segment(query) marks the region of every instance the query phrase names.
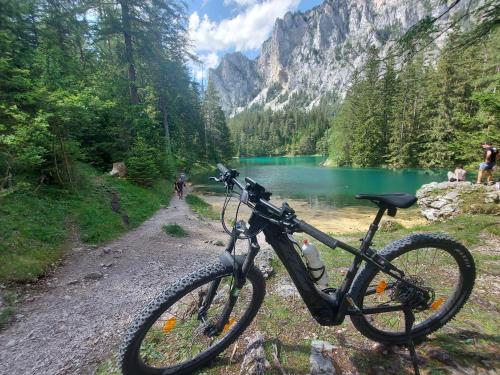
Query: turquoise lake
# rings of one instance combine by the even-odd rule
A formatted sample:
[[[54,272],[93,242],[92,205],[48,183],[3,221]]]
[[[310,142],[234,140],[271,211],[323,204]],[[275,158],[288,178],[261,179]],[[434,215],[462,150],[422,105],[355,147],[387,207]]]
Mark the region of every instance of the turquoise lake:
[[[265,187],[268,191],[272,192],[274,198],[284,199],[288,198],[306,200],[313,207],[326,206],[336,208],[357,205],[370,205],[365,201],[359,201],[354,198],[355,193],[376,193],[405,192],[414,194],[419,187],[429,182],[446,180],[446,171],[438,171],[415,169],[353,168],[334,168],[320,166],[327,158],[315,156],[303,156],[299,157],[258,157],[234,159],[225,166],[239,170],[241,181],[246,176],[250,177]],[[190,178],[198,191],[216,193],[222,193],[223,189],[220,184],[208,181],[208,177],[216,174],[215,167],[213,172],[195,175]]]

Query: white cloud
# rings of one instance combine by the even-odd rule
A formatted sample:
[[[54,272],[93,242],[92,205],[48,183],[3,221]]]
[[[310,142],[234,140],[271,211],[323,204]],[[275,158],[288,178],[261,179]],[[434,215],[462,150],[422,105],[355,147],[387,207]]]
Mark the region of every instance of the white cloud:
[[[210,52],[210,53],[198,55],[198,57],[202,64],[196,63],[191,63],[191,68],[195,77],[197,81],[201,81],[203,77],[205,81],[208,77],[208,69],[217,67],[219,63],[220,59],[216,52]]]
[[[237,3],[248,4],[243,10],[233,18],[225,19],[220,22],[211,21],[206,13],[201,19],[197,12],[192,13],[189,19],[189,27],[190,37],[197,51],[221,51],[229,49],[234,49],[238,51],[244,51],[253,50],[259,48],[263,41],[267,39],[273,28],[276,18],[281,17],[288,11],[295,10],[300,2],[300,0],[270,0],[259,2],[252,0],[227,0]]]
[[[257,0],[224,0],[224,5],[228,6],[233,4],[241,7],[245,7],[247,6],[256,4],[259,1]]]
[[[199,56],[200,59],[203,63],[206,68],[216,68],[219,63],[219,57],[216,52],[211,52],[211,53]]]

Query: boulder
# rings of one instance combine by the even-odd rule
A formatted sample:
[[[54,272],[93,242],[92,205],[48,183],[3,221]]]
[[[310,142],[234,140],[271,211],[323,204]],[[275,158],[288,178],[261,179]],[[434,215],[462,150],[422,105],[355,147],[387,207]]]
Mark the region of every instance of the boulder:
[[[255,262],[256,265],[262,273],[264,277],[264,278],[268,278],[274,274],[274,269],[271,264],[272,260],[276,257],[273,251],[269,249],[265,249],[260,251],[257,256]]]
[[[109,173],[111,176],[124,177],[126,176],[127,170],[126,166],[124,162],[115,162],[117,163],[113,163],[113,167],[112,169]]]
[[[265,356],[264,343],[264,335],[260,332],[255,332],[254,335],[245,338],[247,345],[244,354],[244,358],[241,365],[240,371],[240,375],[263,375],[270,366]]]
[[[311,375],[332,375],[336,373],[333,361],[333,352],[335,348],[333,345],[327,342],[319,340],[313,340],[311,345],[310,364],[311,365],[310,372]]]
[[[469,213],[484,213],[500,215],[500,191],[497,187],[474,184],[470,182],[432,182],[421,187],[416,194],[421,212],[424,217],[431,221],[440,220],[444,220],[460,214]]]

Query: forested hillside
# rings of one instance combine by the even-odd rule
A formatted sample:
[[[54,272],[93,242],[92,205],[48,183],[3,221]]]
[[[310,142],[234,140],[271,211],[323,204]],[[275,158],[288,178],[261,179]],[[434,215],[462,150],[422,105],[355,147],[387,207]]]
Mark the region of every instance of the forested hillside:
[[[331,119],[334,114],[335,98],[325,97],[318,106],[314,107],[309,111],[302,110],[304,94],[296,94],[283,110],[273,111],[269,109],[265,110],[260,106],[254,106],[230,119],[229,124],[233,141],[238,156],[279,155],[299,155],[326,154],[328,150],[328,139],[324,136],[330,126]]]
[[[189,45],[187,34],[186,6],[183,2],[168,0],[145,2],[137,0],[2,0],[0,18],[0,187],[5,192],[20,182],[34,186],[52,184],[73,188],[78,186],[78,162],[88,163],[101,170],[110,170],[111,163],[124,160],[128,164],[130,179],[143,184],[151,184],[158,176],[171,177],[176,166],[188,167],[195,161],[224,159],[232,155],[230,148],[220,148],[220,137],[227,133],[225,119],[207,120],[218,107],[217,101],[210,98],[202,104],[199,86],[191,79],[188,69]]]
[[[437,61],[430,61],[420,52],[398,70],[393,55],[380,60],[377,49],[372,49],[363,71],[355,74],[351,88],[337,114],[332,120],[329,155],[334,165],[410,167],[439,168],[462,164],[476,163],[481,157],[480,142],[489,140],[497,145],[500,141],[500,95],[499,90],[500,33],[498,29],[464,47],[463,42],[469,39],[467,35],[454,32],[443,49]]]

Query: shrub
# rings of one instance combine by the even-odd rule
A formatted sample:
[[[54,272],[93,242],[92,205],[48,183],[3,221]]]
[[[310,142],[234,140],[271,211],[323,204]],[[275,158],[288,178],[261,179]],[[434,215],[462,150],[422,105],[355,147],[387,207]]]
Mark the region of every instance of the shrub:
[[[175,223],[173,224],[168,224],[163,226],[163,230],[168,234],[174,237],[186,237],[187,235],[187,231],[179,225]]]
[[[160,172],[154,157],[154,149],[148,145],[142,137],[138,137],[132,149],[131,156],[127,159],[128,176],[130,180],[140,185],[147,186],[152,186],[153,182],[160,177]]]

